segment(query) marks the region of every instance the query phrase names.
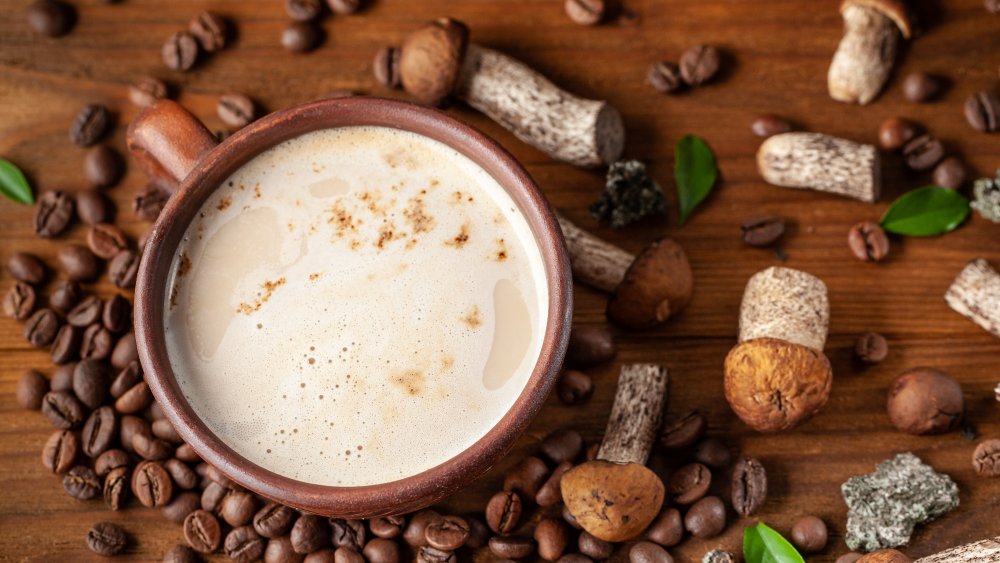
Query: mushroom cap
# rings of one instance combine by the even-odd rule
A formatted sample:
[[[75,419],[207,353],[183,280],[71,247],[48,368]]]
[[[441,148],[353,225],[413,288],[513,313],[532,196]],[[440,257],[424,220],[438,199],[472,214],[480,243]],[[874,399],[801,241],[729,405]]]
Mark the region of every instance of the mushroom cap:
[[[651,244],[634,260],[610,298],[607,307],[607,315],[612,321],[625,327],[635,329],[650,328],[664,321],[687,305],[691,299],[693,279],[689,261],[682,247],[670,238],[663,238]]]
[[[910,10],[905,0],[844,0],[841,5],[840,10],[842,12],[847,8],[851,6],[857,6],[873,8],[884,14],[896,24],[904,38],[909,39],[913,33],[914,21]]]
[[[830,362],[822,352],[802,345],[774,338],[760,338],[740,343],[729,352],[724,363],[724,388],[726,397],[733,411],[747,424],[759,432],[773,432],[790,429],[807,420],[828,401],[832,384],[832,368]]]
[[[468,41],[469,31],[466,25],[460,21],[448,18],[439,18],[408,36],[402,45],[400,57],[400,73],[403,88],[422,103],[434,106],[441,106],[451,94],[458,81]]]
[[[913,561],[909,557],[895,549],[884,549],[870,553],[858,559],[856,563],[910,563]]]
[[[658,514],[663,504],[665,488],[661,479],[651,470],[640,464],[634,463],[621,464],[602,460],[593,460],[577,466],[563,474],[560,485],[563,501],[568,509],[583,529],[598,538],[610,542],[620,542],[629,540],[641,534]]]

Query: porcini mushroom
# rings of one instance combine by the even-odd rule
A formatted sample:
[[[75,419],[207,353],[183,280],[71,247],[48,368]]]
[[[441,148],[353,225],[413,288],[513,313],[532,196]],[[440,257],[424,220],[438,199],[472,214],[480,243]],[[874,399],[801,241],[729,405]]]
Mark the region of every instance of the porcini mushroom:
[[[583,99],[564,91],[540,74],[522,63],[497,51],[469,43],[467,27],[461,21],[441,17],[408,36],[401,47],[400,70],[403,88],[421,102],[438,107],[453,95],[504,126],[520,139],[559,160],[585,167],[607,165],[618,160],[623,152],[625,137],[624,126],[620,113],[605,101]]]
[[[664,366],[652,364],[633,364],[622,366],[615,397],[604,437],[595,459],[575,467],[564,474],[560,483],[562,497],[566,507],[583,529],[599,539],[611,542],[627,541],[641,534],[658,514],[663,503],[665,487],[660,477],[645,465],[660,425],[667,398],[668,372]]]
[[[823,352],[828,330],[829,310],[826,286],[821,280],[807,273],[785,267],[771,267],[752,276],[748,282],[742,300],[739,324],[739,344],[730,351],[725,360],[725,395],[733,410],[746,423],[759,432],[772,432],[789,429],[806,420],[825,404],[829,396],[832,383],[832,367]]]
[[[649,328],[663,322],[686,306],[691,298],[693,283],[691,268],[683,248],[672,239],[662,238],[652,243],[636,256],[581,229],[566,218],[557,214],[567,247],[575,279],[600,290],[611,294],[606,311],[608,318],[623,327],[634,329]]]
[[[871,203],[879,200],[881,188],[881,171],[879,154],[875,146],[863,144],[818,133],[790,132],[769,137],[759,147],[756,158],[759,172],[765,181],[774,185],[793,188],[806,188],[849,197]]]
[[[833,99],[844,102],[866,104],[873,100],[882,89],[892,69],[901,39],[909,39],[913,31],[913,25],[908,8],[903,0],[843,0],[840,9],[844,22],[844,35],[834,56],[828,74],[828,92]]]
[[[917,559],[914,563],[982,563],[994,561],[1000,561],[1000,536],[982,540],[949,549],[936,554]]]
[[[989,332],[1000,337],[1000,275],[985,259],[979,258],[969,262],[957,276],[945,294],[945,300],[953,310],[965,316]]]

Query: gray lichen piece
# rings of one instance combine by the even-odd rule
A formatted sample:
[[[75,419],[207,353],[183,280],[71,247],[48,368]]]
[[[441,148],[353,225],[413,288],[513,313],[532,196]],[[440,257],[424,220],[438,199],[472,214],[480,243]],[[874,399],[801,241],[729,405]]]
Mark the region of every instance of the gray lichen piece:
[[[597,220],[608,223],[615,228],[620,228],[649,215],[658,214],[662,215],[666,212],[665,196],[661,188],[648,174],[645,164],[637,160],[622,160],[612,164],[607,172],[605,189],[598,200],[589,207],[591,213]]]
[[[916,525],[933,520],[959,506],[958,486],[949,476],[935,472],[933,468],[925,464],[914,454],[907,452],[879,464],[874,473],[852,477],[840,487],[848,509],[846,544],[851,550],[866,552],[901,546],[907,544]]]
[[[998,169],[995,179],[985,178],[975,181],[974,186],[974,198],[971,206],[983,217],[995,223],[1000,223],[1000,169]]]
[[[702,559],[702,563],[736,563],[736,558],[731,552],[721,549],[715,549],[706,553]]]

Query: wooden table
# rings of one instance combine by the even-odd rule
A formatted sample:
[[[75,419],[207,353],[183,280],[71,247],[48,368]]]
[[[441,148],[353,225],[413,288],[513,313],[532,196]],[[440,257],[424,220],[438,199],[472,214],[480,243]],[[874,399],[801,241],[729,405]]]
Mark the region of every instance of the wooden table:
[[[650,220],[618,232],[596,226],[585,210],[604,185],[602,175],[552,161],[465,106],[450,111],[501,141],[526,165],[556,209],[634,252],[656,236],[671,235],[687,248],[696,279],[694,299],[685,312],[657,330],[620,335],[617,361],[591,371],[599,388],[588,405],[569,408],[552,399],[510,456],[477,483],[447,501],[448,510],[477,511],[501,484],[504,470],[535,449],[546,432],[563,427],[578,428],[590,441],[601,438],[620,362],[661,362],[671,367],[670,416],[695,407],[710,415],[710,434],[763,461],[770,475],[770,497],[757,519],[732,519],[724,535],[708,541],[690,540],[672,551],[679,561],[695,561],[716,545],[740,552],[742,527],[759,519],[786,533],[799,515],[819,514],[833,531],[828,549],[809,560],[831,561],[844,551],[845,508],[839,484],[898,452],[912,451],[959,482],[962,507],[917,532],[907,553],[919,557],[959,543],[1000,534],[1000,480],[976,478],[970,463],[974,442],[955,433],[937,437],[913,437],[894,431],[883,410],[890,379],[906,368],[928,364],[947,370],[962,382],[969,409],[968,420],[982,437],[1000,437],[1000,407],[992,393],[1000,375],[1000,341],[950,310],[941,297],[966,260],[982,255],[1000,267],[1000,227],[975,215],[955,233],[932,239],[893,239],[890,258],[879,266],[856,261],[845,245],[846,231],[856,221],[878,218],[886,206],[767,186],[756,173],[754,155],[759,141],[748,129],[754,115],[770,111],[789,117],[801,128],[873,143],[880,120],[899,115],[924,123],[982,177],[1000,167],[1000,136],[973,132],[962,117],[962,102],[973,91],[996,87],[1000,48],[1000,18],[985,13],[981,0],[923,2],[926,33],[904,52],[886,92],[867,108],[835,103],[826,94],[826,69],[842,33],[836,2],[829,0],[627,0],[624,16],[597,28],[572,25],[558,0],[378,0],[362,15],[326,19],[326,44],[311,55],[295,56],[282,51],[278,37],[287,20],[280,1],[221,0],[216,2],[131,0],[109,6],[98,0],[75,0],[80,20],[71,34],[61,39],[36,38],[22,22],[27,0],[0,0],[0,155],[22,165],[37,189],[83,190],[82,151],[67,140],[67,127],[84,103],[101,102],[116,110],[118,125],[109,142],[123,151],[125,126],[136,111],[127,101],[126,85],[147,73],[169,80],[180,100],[214,129],[222,126],[213,109],[219,93],[244,92],[272,111],[343,88],[376,95],[399,95],[375,84],[369,66],[374,53],[430,18],[448,14],[468,22],[475,41],[518,56],[573,92],[610,101],[623,111],[628,131],[627,156],[644,160],[667,191],[671,209],[669,220]],[[836,372],[832,398],[816,419],[791,432],[765,436],[751,431],[731,413],[722,396],[722,360],[735,341],[738,308],[745,281],[756,271],[780,263],[773,252],[746,247],[739,238],[739,220],[763,212],[781,215],[792,223],[784,242],[788,265],[820,276],[829,286],[832,317],[827,353]],[[82,538],[92,522],[105,519],[123,523],[133,537],[129,560],[154,561],[182,535],[153,510],[106,511],[101,501],[74,501],[39,463],[39,450],[52,428],[40,413],[21,411],[14,402],[15,382],[28,367],[51,373],[47,353],[27,347],[20,322],[0,320],[0,560],[77,561],[93,559]],[[206,7],[233,18],[239,31],[235,44],[186,74],[166,70],[159,58],[161,42]],[[687,132],[703,136],[717,152],[723,180],[686,225],[678,226],[672,168],[674,143]],[[645,83],[646,66],[658,59],[676,60],[685,48],[698,43],[716,44],[725,54],[724,70],[713,84],[675,96],[659,95]],[[21,249],[53,261],[58,244],[32,237],[32,210],[0,201],[0,257]],[[940,100],[920,106],[903,100],[900,77],[917,70],[947,75],[952,84]],[[110,191],[125,229],[136,237],[147,227],[131,214],[131,201],[145,179],[131,163],[124,183]],[[883,364],[863,369],[851,358],[855,337],[865,331],[879,331],[888,337],[892,352]],[[929,182],[928,176],[904,172],[897,156],[886,155],[884,200]],[[579,286],[574,320],[582,325],[604,323],[604,296]],[[717,474],[712,490],[728,499],[728,475]],[[652,464],[663,471],[675,460],[657,451]],[[85,230],[78,225],[60,242],[81,240]],[[107,296],[113,289],[103,281],[94,290]],[[0,284],[5,292],[13,283],[4,271]]]

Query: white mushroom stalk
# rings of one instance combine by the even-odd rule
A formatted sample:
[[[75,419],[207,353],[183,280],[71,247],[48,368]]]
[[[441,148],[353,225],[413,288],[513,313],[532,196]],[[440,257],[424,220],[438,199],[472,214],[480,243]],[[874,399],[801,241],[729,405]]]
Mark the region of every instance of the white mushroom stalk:
[[[763,142],[757,153],[758,169],[763,179],[773,185],[794,188],[805,188],[848,197],[871,203],[878,201],[881,191],[881,166],[879,153],[875,146],[863,144],[818,133],[791,132],[772,136]]]

